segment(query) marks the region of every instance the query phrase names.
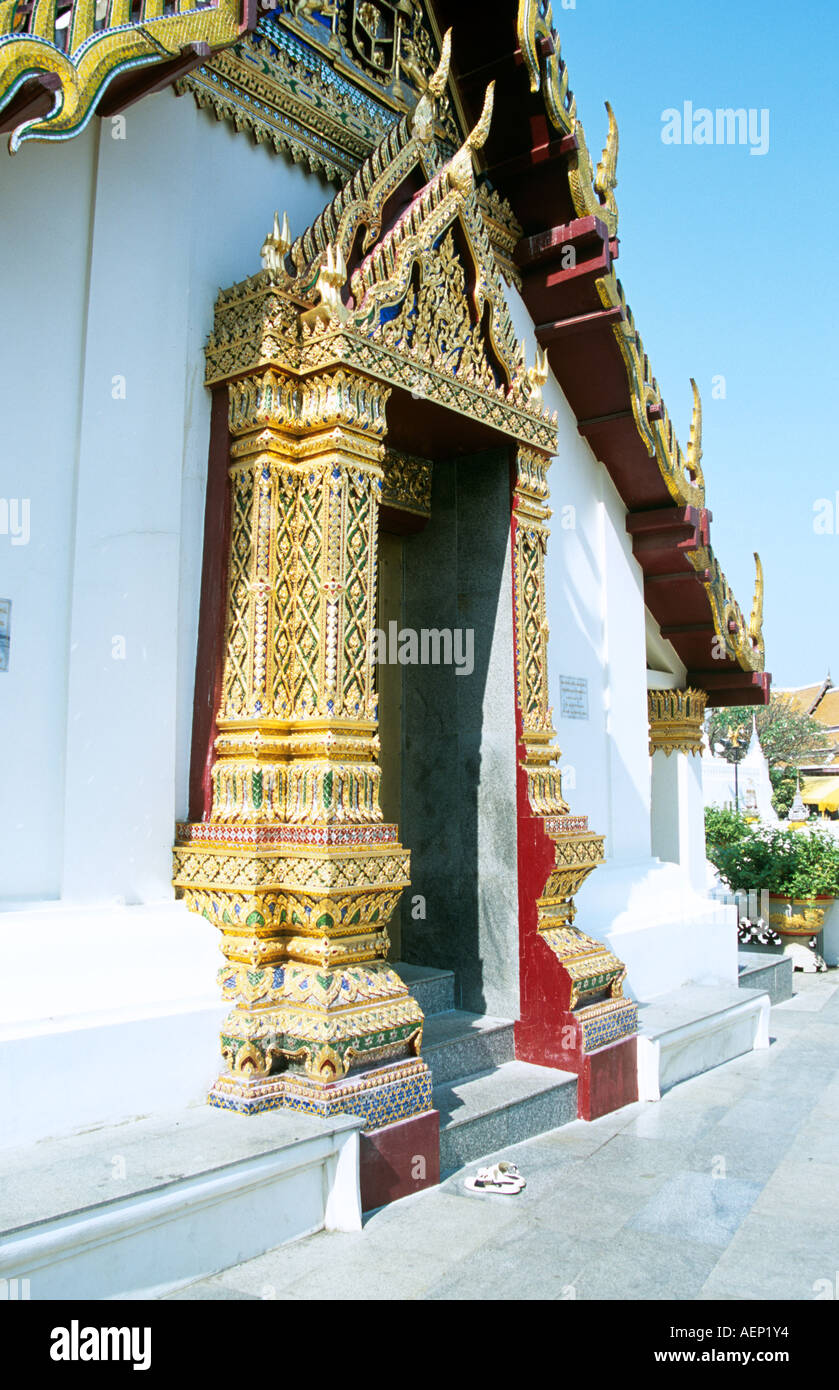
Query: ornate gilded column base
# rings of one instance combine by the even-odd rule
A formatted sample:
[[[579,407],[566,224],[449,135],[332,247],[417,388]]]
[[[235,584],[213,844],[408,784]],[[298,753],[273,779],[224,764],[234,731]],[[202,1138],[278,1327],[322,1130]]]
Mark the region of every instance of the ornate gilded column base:
[[[589,1052],[637,1032],[637,1003],[623,997],[622,992],[626,971],[625,964],[602,944],[588,937],[572,925],[561,928],[539,928],[539,934],[565,969],[572,983],[570,1008],[580,1026],[582,1051]],[[608,998],[588,1003],[606,990],[610,992]]]
[[[391,825],[265,825],[204,823],[179,826],[174,862],[174,883],[179,896],[220,930],[226,963],[218,973],[223,994],[232,1006],[222,1028],[221,1048],[226,1067],[211,1090],[210,1104],[248,1114],[281,1107],[328,1117],[337,1113],[363,1114],[372,1129],[431,1109],[431,1076],[420,1055],[424,1017],[421,1009],[385,958],[389,943],[386,927],[408,878],[409,859]]]
[[[538,934],[561,963],[570,980],[571,988],[568,1006],[580,1028],[580,1044],[583,1052],[590,1052],[637,1032],[637,1005],[622,996],[627,967],[607,946],[587,936],[573,925],[575,910],[573,899],[587,877],[603,860],[604,837],[588,831],[586,817],[556,816],[545,821],[545,827],[555,847],[555,862],[543,894],[538,903]]]

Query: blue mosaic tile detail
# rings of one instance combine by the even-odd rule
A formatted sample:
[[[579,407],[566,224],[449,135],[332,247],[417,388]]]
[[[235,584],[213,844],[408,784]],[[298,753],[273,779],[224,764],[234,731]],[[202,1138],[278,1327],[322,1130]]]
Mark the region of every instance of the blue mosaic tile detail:
[[[432,1109],[430,1073],[423,1073],[402,1078],[371,1089],[342,1096],[339,1091],[324,1102],[321,1098],[292,1093],[285,1095],[285,1108],[312,1114],[328,1116],[343,1113],[359,1115],[365,1122],[365,1130],[377,1129]]]
[[[245,1114],[254,1114],[279,1109],[285,1109],[326,1118],[340,1114],[358,1115],[365,1121],[364,1130],[378,1129],[432,1109],[432,1079],[428,1070],[392,1079],[380,1085],[357,1091],[352,1087],[338,1088],[324,1096],[286,1089],[278,1077],[276,1089],[263,1094],[239,1095],[220,1089],[211,1091],[207,1101],[213,1107]]]
[[[630,1001],[625,1001],[624,1006],[588,1019],[583,1016],[580,1020],[583,1030],[585,1052],[589,1052],[637,1032],[637,1005]]]

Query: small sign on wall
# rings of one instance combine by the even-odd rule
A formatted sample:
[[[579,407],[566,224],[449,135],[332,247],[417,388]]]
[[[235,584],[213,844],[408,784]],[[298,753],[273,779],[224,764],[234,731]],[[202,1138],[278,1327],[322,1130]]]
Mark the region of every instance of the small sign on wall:
[[[10,626],[11,606],[11,600],[5,599],[0,599],[0,672],[8,671],[9,664]]]
[[[567,676],[560,676],[560,718],[570,719],[589,720],[588,683],[587,679]]]

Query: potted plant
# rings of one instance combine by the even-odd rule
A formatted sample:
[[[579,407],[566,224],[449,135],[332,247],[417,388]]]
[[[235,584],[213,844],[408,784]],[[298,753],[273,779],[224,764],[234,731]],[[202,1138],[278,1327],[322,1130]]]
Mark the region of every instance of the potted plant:
[[[708,854],[724,881],[734,890],[766,890],[769,895],[769,925],[781,935],[786,953],[793,956],[796,968],[812,971],[826,968],[817,947],[826,911],[833,899],[839,897],[839,846],[832,836],[819,831],[797,831],[764,827],[753,830],[725,845],[709,844]]]

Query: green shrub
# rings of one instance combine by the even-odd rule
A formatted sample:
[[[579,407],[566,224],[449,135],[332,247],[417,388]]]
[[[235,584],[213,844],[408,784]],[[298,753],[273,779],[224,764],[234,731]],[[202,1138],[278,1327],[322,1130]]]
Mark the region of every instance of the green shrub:
[[[770,769],[770,778],[773,789],[772,806],[779,818],[785,819],[790,812],[797,790],[797,779],[796,772],[787,768]]]
[[[706,841],[708,848],[708,857],[714,859],[711,851],[731,845],[742,839],[750,833],[750,825],[743,815],[730,810],[713,807],[705,807],[705,816]]]
[[[830,834],[759,827],[755,829],[749,828],[747,834],[725,846],[717,847],[711,857],[724,881],[735,891],[765,889],[774,895],[793,898],[839,897],[839,844]]]

